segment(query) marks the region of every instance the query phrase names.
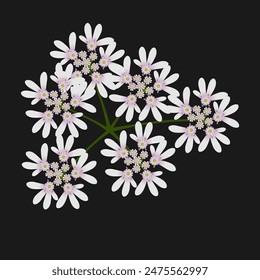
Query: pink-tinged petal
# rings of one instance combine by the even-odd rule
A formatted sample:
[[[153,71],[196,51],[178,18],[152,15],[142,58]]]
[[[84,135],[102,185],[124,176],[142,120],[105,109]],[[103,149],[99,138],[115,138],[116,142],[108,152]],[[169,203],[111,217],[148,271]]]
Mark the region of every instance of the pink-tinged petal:
[[[120,147],[116,142],[108,138],[104,140],[104,141],[108,147],[109,147],[115,150],[118,150]]]
[[[123,96],[116,94],[111,94],[109,97],[109,99],[115,102],[125,102],[126,101],[126,97],[124,96]]]
[[[54,43],[55,46],[59,49],[65,52],[67,52],[69,50],[68,46],[63,43],[63,42],[59,40],[55,40]]]
[[[211,138],[211,142],[213,147],[216,152],[220,153],[222,150],[221,146],[216,138]]]
[[[230,97],[228,96],[226,96],[221,102],[219,108],[220,110],[224,111],[228,105],[230,101]]]
[[[208,85],[207,90],[207,92],[210,96],[212,94],[216,86],[216,80],[215,79],[211,79]]]
[[[84,173],[93,169],[94,169],[97,164],[97,162],[96,161],[92,161],[86,164],[86,165],[82,167],[82,172],[84,172]]]
[[[176,167],[171,163],[166,161],[161,161],[160,164],[161,166],[168,170],[172,172],[176,171]]]
[[[155,80],[158,80],[159,76],[158,72],[156,71],[154,71],[154,76]]]
[[[161,154],[161,159],[166,159],[170,157],[175,153],[175,149],[173,148],[171,148],[167,150]]]
[[[75,209],[79,209],[80,207],[80,205],[74,194],[69,194],[69,199],[71,204]]]
[[[150,108],[147,104],[143,109],[139,116],[139,121],[143,121],[147,116],[149,114]]]
[[[125,118],[126,122],[130,122],[132,119],[134,115],[134,107],[130,106],[129,106],[127,111],[126,114]]]
[[[184,133],[186,129],[185,127],[174,125],[170,125],[169,128],[170,131],[176,133]]]
[[[123,104],[119,106],[115,113],[115,116],[118,117],[122,116],[127,109],[128,107],[129,106],[125,103],[123,103]]]
[[[87,43],[87,38],[81,35],[80,34],[79,38],[82,42]]]
[[[213,107],[215,111],[215,113],[218,109],[219,108],[217,102],[213,102]]]
[[[67,124],[64,122],[63,122],[59,125],[58,129],[57,129],[55,134],[56,136],[61,135],[63,134],[66,128]]]
[[[120,65],[115,63],[113,63],[109,65],[109,69],[116,74],[120,76],[123,72],[124,73],[125,70],[124,70],[123,66]]]
[[[71,160],[72,167],[75,168],[77,165],[76,161],[73,157]]]
[[[97,182],[96,178],[88,174],[85,174],[81,175],[81,178],[91,184],[97,184]]]
[[[110,60],[113,61],[115,61],[119,59],[124,55],[125,51],[123,50],[118,50],[118,51],[114,53],[114,54],[110,56]]]
[[[186,140],[187,139],[187,135],[186,134],[182,134],[176,141],[175,144],[175,148],[178,148],[182,146]]]
[[[150,151],[153,156],[155,152],[155,149],[153,145],[150,146]]]
[[[180,93],[174,88],[167,86],[165,86],[163,90],[169,94],[174,97],[176,97],[180,96]]]
[[[159,194],[158,190],[155,185],[152,181],[148,181],[147,184],[148,182],[148,187],[152,195],[156,196],[160,195]]]
[[[211,95],[211,99],[214,101],[215,100],[220,100],[225,98],[229,95],[225,92],[221,92]]]
[[[207,147],[209,142],[209,139],[206,135],[203,140],[201,142],[198,148],[199,153],[200,152],[204,151]]]
[[[144,47],[140,47],[139,52],[139,57],[141,62],[143,63],[147,61],[146,51]]]
[[[42,160],[47,161],[48,155],[48,146],[45,142],[41,147],[41,156]]]
[[[126,56],[124,59],[123,63],[125,71],[128,73],[130,72],[131,62],[131,60],[129,56]]]
[[[21,92],[21,95],[26,98],[36,98],[37,94],[38,93],[31,91],[25,90]]]
[[[114,41],[114,39],[110,37],[106,37],[104,38],[103,38],[97,41],[97,45],[99,46],[108,45]]]
[[[56,204],[57,209],[58,208],[61,208],[65,203],[67,199],[68,195],[67,193],[63,192],[59,199],[58,200]]]
[[[56,76],[52,75],[50,77],[52,81],[56,82],[57,84],[58,82],[58,78]]]
[[[59,150],[55,147],[51,147],[51,149],[54,153],[58,154],[59,152]]]
[[[127,134],[126,131],[121,131],[120,136],[120,146],[122,147],[126,147],[127,138]]]
[[[176,74],[173,74],[170,76],[164,81],[165,85],[168,85],[173,83],[179,78],[179,74],[178,73],[174,73]]]
[[[170,65],[166,65],[168,66],[164,67],[160,74],[160,78],[163,80],[167,79],[166,78],[169,74],[171,70],[171,66]]]
[[[47,85],[47,78],[48,80],[47,73],[46,72],[42,72],[42,74],[40,76],[40,83],[41,89],[46,89]]]
[[[23,168],[30,170],[36,170],[38,167],[39,166],[35,163],[29,162],[23,162],[22,165]]]
[[[100,94],[103,98],[107,98],[108,94],[106,89],[105,88],[102,83],[98,83],[97,86]]]
[[[230,115],[234,113],[238,110],[239,106],[240,105],[235,104],[231,106],[224,112],[225,116],[226,116]]]
[[[84,130],[88,129],[87,128],[87,124],[83,121],[77,118],[75,118],[74,123],[75,124],[81,129]]]
[[[114,177],[121,177],[122,175],[122,171],[113,169],[106,169],[105,172],[107,175]]]
[[[27,182],[27,184],[26,184],[28,188],[36,190],[43,189],[43,184],[42,183],[32,182]]]
[[[199,91],[195,90],[193,90],[193,94],[196,96],[200,98],[201,94]]]
[[[98,40],[99,36],[100,37],[102,30],[102,25],[101,24],[97,24],[97,25],[94,30],[93,37],[93,39]]]
[[[38,92],[36,91],[40,90],[40,87],[34,82],[30,80],[26,80],[25,82],[26,86],[33,90],[33,91]]]
[[[133,61],[136,65],[140,67],[141,66],[141,62],[139,60],[135,59]]]
[[[124,183],[124,179],[121,177],[119,177],[113,184],[111,190],[113,191],[111,192],[116,192],[122,185]]]
[[[42,112],[35,111],[31,110],[27,110],[29,111],[26,111],[26,115],[31,118],[42,118],[43,114]]]
[[[46,193],[43,203],[43,206],[44,210],[48,209],[49,208],[51,204],[51,200],[52,196],[51,193]]]
[[[162,69],[168,66],[168,62],[164,61],[159,61],[161,62],[157,62],[152,65],[152,69],[154,70],[158,69]]]
[[[142,180],[137,187],[135,191],[135,195],[139,195],[143,192],[146,185],[146,181]]]
[[[69,152],[68,156],[69,154],[69,157],[77,157],[82,155],[86,152],[85,149],[81,148],[77,148],[79,149],[76,149],[70,152]]]
[[[28,151],[27,153],[26,151],[26,156],[31,160],[36,163],[39,163],[41,160],[36,154],[30,151]]]
[[[43,138],[47,138],[49,136],[51,125],[49,122],[46,122],[44,125],[42,132],[42,136]]]
[[[104,156],[109,157],[115,157],[117,154],[117,152],[113,150],[106,149],[102,149],[104,150],[101,150],[101,154]]]
[[[216,138],[220,140],[223,144],[228,145],[230,144],[230,141],[228,137],[220,133],[217,133],[216,136]]]
[[[200,78],[198,82],[198,86],[200,91],[200,93],[205,94],[206,92],[206,84],[204,79],[202,78]]]
[[[185,87],[183,92],[183,96],[184,104],[189,104],[190,98],[190,91],[189,87]]]
[[[75,32],[72,32],[69,36],[69,45],[71,50],[75,50],[76,44],[76,36]]]
[[[239,123],[235,120],[231,118],[227,117],[226,116],[223,120],[223,122],[227,123],[229,125],[234,128],[238,128],[239,127]]]
[[[57,51],[51,51],[50,54],[53,58],[62,59],[66,57],[66,53],[65,52]]]
[[[153,180],[153,182],[159,186],[161,188],[166,189],[167,187],[167,185],[165,181],[158,177],[154,177]]]
[[[82,191],[77,189],[74,191],[74,195],[75,195],[80,199],[83,201],[88,201],[88,196]]]
[[[92,28],[90,24],[88,23],[86,23],[84,27],[84,29],[85,35],[87,39],[92,38]]]
[[[129,194],[130,188],[130,183],[131,182],[128,181],[124,182],[124,184],[122,188],[122,196],[125,197]]]
[[[44,125],[44,121],[41,119],[39,120],[33,125],[32,130],[33,133],[37,133],[42,127]]]
[[[150,51],[148,57],[147,62],[151,64],[153,63],[157,54],[157,52],[156,48],[153,47]]]
[[[70,132],[73,136],[73,137],[78,138],[79,137],[79,133],[77,129],[73,123],[68,123],[69,130]]]
[[[33,204],[35,205],[39,203],[43,198],[45,196],[45,192],[46,191],[42,190],[36,194],[33,199]]]
[[[188,137],[185,147],[185,151],[186,153],[190,153],[193,147],[193,138],[189,137]]]

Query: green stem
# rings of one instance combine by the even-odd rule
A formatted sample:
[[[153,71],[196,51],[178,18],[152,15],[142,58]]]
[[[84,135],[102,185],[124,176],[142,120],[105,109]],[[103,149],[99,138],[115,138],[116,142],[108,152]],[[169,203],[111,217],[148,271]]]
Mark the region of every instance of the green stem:
[[[99,99],[102,109],[106,125],[106,127],[110,127],[110,123],[109,119],[104,103],[103,99],[99,91],[97,85],[95,88],[98,95]]]
[[[170,123],[175,123],[184,122],[188,122],[188,120],[186,119],[180,119],[176,120],[172,119],[167,119],[169,120],[163,120],[160,122],[156,121],[152,121],[151,123],[157,125],[155,124]],[[115,131],[132,128],[135,127],[135,124],[130,124],[128,125],[115,127],[114,126],[113,131]],[[145,125],[149,123],[150,122],[141,122],[142,125]]]
[[[118,118],[115,118],[111,125],[112,128],[114,128],[114,127],[118,121],[119,121],[120,117],[116,117]]]
[[[85,149],[87,153],[92,148],[101,140],[108,134],[110,133],[107,131],[104,132],[97,138]]]

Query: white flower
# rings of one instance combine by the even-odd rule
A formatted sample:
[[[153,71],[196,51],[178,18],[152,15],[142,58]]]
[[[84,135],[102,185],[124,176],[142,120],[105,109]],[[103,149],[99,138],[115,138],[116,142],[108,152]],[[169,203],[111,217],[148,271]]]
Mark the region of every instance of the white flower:
[[[50,165],[47,160],[48,154],[48,146],[45,142],[41,147],[41,158],[39,157],[34,153],[30,151],[28,151],[27,150],[26,155],[32,162],[23,162],[22,165],[25,169],[34,170],[32,174],[32,176],[36,176],[37,175],[42,171],[47,171],[50,167]]]
[[[79,36],[80,40],[87,44],[88,50],[92,51],[96,49],[96,47],[104,45],[108,45],[114,41],[113,38],[108,37],[98,40],[101,34],[102,30],[102,25],[100,24],[97,25],[94,30],[94,32],[92,35],[92,28],[90,24],[88,23],[86,23],[84,27],[85,35],[87,37],[85,37],[81,35]]]
[[[188,153],[192,150],[194,141],[198,144],[201,142],[196,134],[196,127],[193,125],[189,125],[188,127],[184,127],[173,125],[172,125],[168,127],[170,131],[176,133],[184,133],[176,140],[175,145],[175,147],[178,148],[182,146],[187,139],[187,141],[185,147],[185,152]]]
[[[162,116],[159,110],[158,109],[167,114],[170,114],[171,112],[171,106],[168,106],[161,102],[166,100],[166,98],[167,97],[163,96],[156,98],[153,96],[147,96],[146,99],[146,105],[141,112],[139,116],[139,120],[142,121],[147,117],[150,111],[151,110],[154,117],[158,122],[162,121]]]
[[[97,182],[96,178],[88,174],[86,174],[84,173],[91,170],[96,166],[97,162],[95,161],[88,162],[86,165],[84,165],[88,158],[88,153],[84,153],[84,154],[80,156],[79,160],[76,163],[76,161],[73,157],[71,160],[72,165],[73,169],[71,173],[71,175],[74,179],[81,178],[91,184],[97,184]]]
[[[68,161],[69,158],[72,157],[80,156],[85,153],[85,149],[81,148],[70,151],[73,145],[74,141],[74,137],[71,135],[68,137],[66,143],[64,147],[64,140],[62,136],[60,135],[59,134],[56,138],[57,148],[55,147],[51,147],[51,150],[58,155],[59,155],[60,162],[64,162]]]
[[[144,47],[141,47],[139,50],[139,57],[140,61],[136,59],[134,59],[134,63],[141,68],[143,74],[146,75],[150,74],[151,71],[157,69],[161,69],[168,65],[169,64],[165,61],[162,61],[154,63],[153,63],[155,59],[157,52],[156,48],[152,48],[149,53],[148,55],[148,59],[147,56],[146,51]]]
[[[156,92],[163,91],[164,91],[168,93],[172,96],[179,96],[179,92],[175,89],[167,85],[169,85],[173,83],[179,78],[179,74],[176,73],[171,75],[167,78],[171,70],[171,66],[167,65],[168,66],[165,66],[159,75],[157,71],[154,72],[155,81],[154,86],[154,90],[158,91]]]
[[[147,124],[143,132],[142,124],[140,122],[136,122],[135,127],[135,129],[136,135],[132,134],[130,134],[130,137],[135,141],[136,141],[139,148],[140,149],[146,149],[147,146],[151,144],[159,143],[165,139],[163,136],[156,136],[149,138],[152,132],[153,128],[153,124],[150,122]]]
[[[215,79],[211,79],[209,83],[207,88],[206,89],[206,84],[204,79],[202,78],[200,78],[198,82],[199,91],[195,90],[193,90],[193,92],[196,96],[200,98],[201,100],[202,105],[206,106],[210,104],[210,102],[216,100],[220,100],[226,97],[228,93],[224,92],[220,92],[213,94],[212,94],[216,86],[216,81]]]
[[[38,118],[39,120],[33,125],[32,130],[33,133],[37,133],[43,126],[42,135],[42,137],[45,138],[49,136],[51,126],[55,129],[57,129],[57,126],[53,119],[53,115],[52,111],[48,110],[44,111],[46,112],[40,112],[31,110],[27,110],[29,111],[26,111],[26,115],[31,118]]]
[[[108,67],[106,66],[110,66],[116,63],[112,62],[115,61],[122,57],[124,55],[125,51],[123,50],[119,50],[114,53],[112,52],[115,50],[116,46],[116,42],[113,42],[109,44],[105,51],[104,50],[101,46],[99,49],[100,55],[101,57],[99,63],[99,65],[103,68]],[[117,63],[116,65],[118,65]]]
[[[96,91],[92,88],[94,87],[87,87],[87,82],[81,82],[81,80],[80,80],[80,84],[76,84],[76,81],[81,78],[78,78],[74,80],[74,84],[70,89],[72,98],[70,102],[71,106],[75,108],[79,106],[89,112],[94,113],[96,112],[96,108],[91,104],[84,102],[85,101],[92,98],[94,95]]]
[[[223,127],[215,129],[216,128],[211,127],[207,127],[205,130],[206,135],[199,145],[198,150],[200,152],[204,151],[208,145],[209,141],[210,140],[213,147],[216,152],[220,153],[222,150],[220,143],[219,144],[218,140],[224,144],[229,146],[230,142],[229,138],[222,134],[226,129]]]
[[[49,96],[49,94],[47,90],[46,91],[47,84],[47,80],[48,78],[46,72],[43,72],[40,76],[40,88],[37,84],[30,80],[26,80],[25,82],[26,86],[30,88],[33,91],[26,90],[22,91],[21,94],[23,97],[28,98],[33,98],[31,104],[34,105],[41,100],[46,100]]]
[[[127,196],[130,190],[130,186],[132,185],[135,189],[137,185],[134,179],[133,178],[133,173],[131,169],[126,169],[123,171],[112,169],[106,169],[105,172],[108,175],[114,177],[120,177],[113,183],[112,187],[112,191],[115,192],[123,185],[122,190],[122,195],[123,197]]]
[[[167,141],[165,140],[161,140],[159,144],[155,150],[154,146],[150,146],[151,156],[150,160],[150,164],[155,167],[155,166],[159,165],[170,171],[176,171],[176,167],[171,163],[164,160],[170,157],[175,153],[175,149],[173,148],[171,148],[165,151],[164,150],[167,144]]]
[[[120,134],[120,147],[117,143],[110,139],[105,139],[105,141],[106,145],[113,149],[105,149],[101,150],[101,154],[108,157],[112,157],[111,162],[112,164],[116,162],[121,158],[127,158],[128,154],[128,150],[126,149],[127,135],[125,131],[122,131]]]
[[[47,183],[43,184],[36,182],[28,182],[27,185],[30,189],[39,190],[41,191],[37,193],[33,199],[33,204],[38,204],[43,198],[44,196],[43,207],[45,210],[49,208],[51,204],[51,199],[57,200],[58,198],[57,194],[54,191],[54,184],[50,182],[45,182]]]
[[[80,190],[78,190],[84,187],[84,185],[83,184],[79,184],[73,185],[69,183],[66,183],[63,187],[63,194],[62,194],[57,202],[56,206],[57,208],[61,208],[65,203],[67,199],[68,196],[71,203],[71,204],[75,209],[79,209],[80,207],[80,205],[76,197],[77,197],[83,201],[87,201],[88,200],[88,196],[83,192]]]
[[[81,120],[79,118],[83,116],[83,113],[77,113],[73,114],[69,112],[64,112],[63,115],[63,120],[56,131],[55,135],[57,136],[63,134],[67,126],[68,126],[70,132],[75,138],[79,137],[79,133],[76,127],[77,125],[80,129],[85,130],[87,129],[87,124]]]
[[[149,190],[153,196],[158,196],[159,193],[157,188],[156,185],[157,185],[162,188],[167,188],[167,185],[165,181],[158,177],[160,176],[164,173],[161,171],[152,172],[148,170],[144,170],[142,174],[142,180],[137,187],[135,191],[135,195],[140,195],[144,190],[147,183]]]
[[[57,83],[59,88],[62,91],[60,92],[65,92],[70,88],[72,84],[70,79],[72,78],[73,69],[73,65],[72,64],[68,64],[65,70],[66,71],[64,71],[61,63],[57,63],[55,69],[54,75],[51,75],[50,77],[53,81]]]
[[[118,75],[118,79],[119,81],[116,86],[118,88],[122,86],[124,84],[128,84],[132,82],[132,77],[130,74],[131,60],[129,56],[124,57],[123,66],[120,65],[115,63],[109,64],[109,69],[113,72]]]
[[[60,63],[63,65],[63,64],[67,63],[70,59],[73,60],[77,58],[77,52],[75,51],[76,43],[76,35],[73,31],[69,36],[69,47],[62,42],[63,41],[56,40],[54,41],[54,45],[59,49],[62,51],[52,51],[51,50],[50,55],[55,58],[62,59]]]
[[[174,104],[178,106],[170,106],[172,114],[173,113],[177,113],[174,117],[175,120],[179,119],[182,115],[188,115],[192,112],[192,108],[189,103],[190,101],[190,91],[189,87],[185,87],[183,91],[183,102],[178,98],[172,95],[168,96],[168,99]]]
[[[122,116],[126,110],[125,120],[128,122],[129,122],[133,119],[134,113],[135,110],[138,113],[142,112],[137,104],[137,98],[134,94],[130,94],[127,96],[123,96],[115,94],[110,94],[112,95],[109,95],[110,100],[111,100],[115,102],[124,102],[118,108],[115,113],[115,116],[118,117]]]
[[[213,108],[214,106],[215,113],[213,116],[214,121],[218,122],[222,121],[226,123],[232,127],[237,128],[239,127],[239,123],[235,120],[231,118],[227,117],[228,116],[234,113],[238,110],[239,106],[236,104],[233,105],[228,108],[227,107],[230,101],[230,97],[225,97],[221,102],[219,106],[218,105],[215,101],[213,104]]]

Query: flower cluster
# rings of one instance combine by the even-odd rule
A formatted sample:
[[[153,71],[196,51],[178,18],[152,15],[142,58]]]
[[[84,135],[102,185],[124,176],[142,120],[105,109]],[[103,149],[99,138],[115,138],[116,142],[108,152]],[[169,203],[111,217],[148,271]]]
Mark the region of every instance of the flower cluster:
[[[93,169],[96,165],[96,161],[92,161],[85,164],[88,158],[88,155],[84,149],[76,149],[71,151],[74,141],[73,136],[69,136],[64,147],[64,141],[62,136],[57,137],[57,147],[51,147],[51,149],[58,157],[58,161],[50,162],[48,160],[48,146],[45,142],[41,148],[41,157],[39,157],[34,153],[30,151],[26,152],[26,156],[33,162],[25,162],[21,165],[26,169],[33,170],[32,176],[35,176],[42,172],[45,174],[45,183],[33,182],[28,182],[27,186],[32,189],[40,190],[33,199],[33,204],[38,204],[44,197],[43,206],[44,209],[48,209],[51,203],[51,199],[57,200],[56,208],[59,208],[63,206],[68,196],[73,207],[77,209],[80,207],[79,203],[76,197],[84,201],[88,200],[87,195],[79,189],[83,188],[84,184],[75,184],[76,180],[80,178],[91,184],[96,184],[97,180],[91,175],[85,173]],[[59,199],[56,192],[57,188],[58,189],[63,191]],[[74,157],[79,157],[77,163]],[[69,158],[71,158],[71,164],[69,164]]]
[[[170,171],[175,171],[176,169],[173,164],[165,160],[173,155],[176,149],[172,148],[165,150],[167,142],[163,136],[155,136],[150,138],[153,128],[152,122],[148,123],[143,131],[142,125],[139,121],[135,125],[135,130],[136,134],[130,134],[130,137],[137,143],[137,149],[129,149],[127,146],[127,134],[124,130],[120,134],[120,145],[110,139],[105,139],[105,143],[113,150],[107,149],[101,150],[101,154],[108,157],[112,157],[111,163],[114,163],[121,159],[125,166],[125,170],[108,169],[105,171],[108,176],[119,177],[112,186],[112,191],[117,191],[123,184],[122,191],[122,196],[127,196],[130,190],[130,186],[135,187],[135,195],[140,195],[144,190],[147,184],[152,195],[157,196],[159,193],[156,185],[162,188],[166,188],[167,186],[166,182],[159,177],[164,173],[161,171],[155,171],[155,167],[162,167]],[[141,180],[138,186],[134,178],[136,174]],[[156,150],[152,144],[157,144]]]

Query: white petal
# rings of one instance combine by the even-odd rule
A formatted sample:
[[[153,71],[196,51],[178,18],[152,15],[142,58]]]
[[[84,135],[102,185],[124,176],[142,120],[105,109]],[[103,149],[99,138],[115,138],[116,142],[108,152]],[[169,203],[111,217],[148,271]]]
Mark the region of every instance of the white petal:
[[[152,173],[156,176],[160,176],[164,173],[161,171],[157,171]]]
[[[173,148],[171,148],[167,150],[161,154],[161,159],[166,159],[170,157],[175,153],[175,149]]]
[[[75,157],[83,155],[86,151],[84,150],[86,149],[81,148],[77,148],[79,149],[76,149],[72,151],[69,152],[69,157]]]
[[[199,91],[195,90],[193,90],[193,94],[196,96],[200,98],[201,94]]]
[[[64,122],[62,122],[59,126],[57,130],[56,131],[55,135],[58,136],[58,135],[62,135],[64,131],[66,128],[67,124]]]
[[[167,185],[165,181],[158,177],[154,177],[153,180],[154,184],[155,183],[160,187],[164,189],[168,188],[167,187]]]
[[[111,192],[116,192],[121,186],[124,182],[124,179],[121,177],[119,177],[113,184],[111,190],[113,191]]]
[[[72,32],[69,36],[69,45],[71,50],[75,50],[76,44],[76,36],[75,32]]]
[[[23,162],[22,165],[23,168],[30,170],[36,170],[38,166],[36,163],[28,162]]]
[[[85,154],[81,155],[77,163],[77,166],[82,167],[87,160],[88,158],[88,153],[83,153]]]
[[[59,199],[58,200],[56,204],[57,209],[58,208],[61,208],[65,203],[67,199],[68,195],[67,193],[63,192]]]
[[[164,136],[155,136],[153,137],[152,137],[148,139],[148,143],[149,145],[152,144],[159,143],[165,139]]]
[[[102,83],[107,87],[112,90],[115,90],[116,88],[116,84],[115,86],[114,82],[118,82],[118,76],[113,75],[110,73],[105,73],[104,75],[103,73],[103,78]]]
[[[43,113],[41,112],[31,110],[27,110],[29,111],[26,111],[26,115],[31,118],[41,118],[43,115]]]
[[[63,42],[59,40],[55,40],[54,43],[55,46],[61,50],[65,52],[67,52],[69,50],[68,46],[63,43]]]
[[[230,143],[230,141],[228,137],[220,133],[217,133],[216,136],[216,138],[220,140],[220,141],[226,145],[229,145]]]
[[[171,70],[171,66],[170,65],[166,65],[168,66],[164,67],[160,74],[160,78],[163,80],[165,80],[168,75],[169,74]]]
[[[33,133],[37,133],[41,128],[44,124],[44,121],[41,119],[39,120],[33,125],[32,130]]]
[[[185,146],[185,151],[186,153],[190,153],[193,147],[193,138],[190,137],[189,136]]]
[[[128,181],[124,182],[124,184],[122,188],[122,196],[125,197],[127,196],[130,190],[130,183],[131,182]]]
[[[159,154],[161,154],[165,148],[167,144],[167,142],[168,141],[165,140],[161,141],[157,147],[156,152]]]
[[[103,38],[97,41],[97,45],[100,46],[104,45],[108,45],[114,41],[114,39],[110,37],[107,37]]]
[[[156,196],[160,195],[159,194],[158,190],[155,185],[152,181],[148,181],[147,184],[148,182],[148,187],[152,195]]]
[[[47,138],[50,132],[51,124],[48,122],[47,121],[44,125],[42,132],[42,134],[43,138]]]
[[[227,130],[225,129],[227,128],[221,127],[219,128],[217,128],[216,131],[221,133]]]
[[[153,47],[150,51],[148,57],[147,62],[151,64],[152,64],[156,56],[157,52],[156,48]]]
[[[105,142],[107,146],[115,150],[118,150],[120,147],[116,142],[108,138],[103,142]]]
[[[206,84],[204,79],[202,78],[200,78],[198,82],[198,86],[199,86],[200,93],[205,94],[206,92]]]
[[[163,112],[167,114],[170,114],[171,112],[171,107],[173,106],[169,106],[163,103],[159,102],[158,101],[157,108],[158,108]]]
[[[159,76],[158,72],[156,71],[154,71],[154,77],[156,81],[158,80]],[[164,70],[164,69],[163,68],[163,70]]]
[[[33,199],[33,203],[34,205],[39,203],[43,198],[45,196],[45,192],[46,191],[42,190],[36,194]]]
[[[74,137],[71,135],[67,138],[65,146],[65,150],[70,151],[70,150],[72,147],[74,143]],[[61,135],[57,137],[57,145],[60,150],[63,149],[64,149],[64,141],[62,136]]]
[[[37,169],[36,170],[32,172],[32,176],[34,177],[38,175],[41,171]]]
[[[143,109],[139,116],[139,121],[143,121],[147,116],[150,110],[150,108],[147,104]]]
[[[161,62],[157,62],[152,65],[152,69],[154,70],[158,69],[162,69],[166,67],[168,64],[166,61],[159,61]]]
[[[36,154],[30,151],[28,151],[27,153],[26,151],[26,156],[31,160],[36,163],[39,163],[41,160]]]
[[[55,58],[62,59],[66,57],[66,53],[65,52],[57,51],[52,51],[51,50],[50,55]]]
[[[184,104],[189,104],[190,96],[190,91],[189,87],[185,87],[184,91],[183,92],[183,96]]]
[[[68,123],[69,130],[72,135],[76,138],[80,137],[79,136],[79,133],[77,129],[73,123]]]
[[[87,129],[87,124],[83,121],[77,118],[75,118],[74,122],[80,129],[85,130]]]
[[[126,97],[124,96],[119,95],[115,94],[111,94],[110,96],[109,94],[109,99],[115,102],[125,102],[126,101]]]
[[[164,89],[164,91],[173,96],[174,97],[178,97],[180,94],[177,89],[167,86],[165,86]]]
[[[155,152],[155,149],[153,145],[150,146],[150,151],[153,156]]]
[[[183,105],[183,102],[178,98],[174,96],[170,95],[169,97],[168,95],[168,100],[169,98],[170,102],[178,106],[179,107]]]
[[[211,138],[211,142],[213,147],[216,152],[220,153],[222,150],[221,146],[216,138]]]
[[[100,37],[102,30],[102,26],[103,25],[99,24],[95,27],[93,35],[93,39],[98,40],[99,36]]]
[[[80,199],[83,201],[88,201],[88,196],[82,191],[77,189],[74,191],[74,195],[75,195]]]
[[[122,175],[122,171],[113,169],[106,169],[105,172],[107,175],[114,177],[121,177]]]
[[[153,128],[153,125],[150,121],[146,126],[144,130],[144,137],[148,139],[152,132]],[[141,127],[141,128],[140,132],[141,131],[140,135],[137,134],[138,137],[141,137],[142,135],[142,126],[140,122],[138,123],[140,123],[139,127]]]
[[[46,162],[48,155],[48,145],[45,143],[44,143],[41,148],[41,156],[42,160],[45,160]]]
[[[100,94],[103,98],[107,98],[108,94],[106,89],[105,88],[102,83],[98,83],[97,86]]]
[[[226,117],[227,116],[230,115],[234,113],[238,110],[239,106],[240,105],[235,104],[231,106],[226,110],[225,111],[224,113]]]
[[[185,133],[183,134],[177,139],[175,143],[175,147],[178,148],[182,146],[186,140],[187,139],[187,135]]]
[[[69,201],[70,199],[71,204],[75,209],[79,209],[80,207],[80,205],[77,199],[74,194],[70,194],[69,197]]]
[[[38,93],[31,91],[25,90],[21,92],[21,95],[26,98],[36,98],[37,94]]]
[[[169,128],[170,131],[176,133],[184,133],[186,129],[184,127],[175,125],[170,125]]]
[[[123,63],[125,71],[128,73],[130,72],[131,62],[131,60],[129,56],[126,56],[124,59]]]
[[[209,139],[206,135],[203,140],[201,142],[198,148],[198,151],[201,152],[205,150],[206,149],[209,142]]]
[[[124,71],[123,65],[122,67],[121,65],[114,63],[113,63],[109,65],[109,69],[116,74],[120,76]]]
[[[151,108],[152,112],[152,113],[154,117],[158,122],[162,121],[162,116],[157,107],[153,107]]]
[[[213,107],[216,113],[216,111],[217,111],[219,107],[218,108],[218,103],[217,102],[213,102]]]
[[[173,172],[176,171],[176,167],[171,163],[166,161],[161,161],[160,165],[166,169]]]
[[[181,113],[179,113],[175,115],[174,118],[176,120],[177,120],[183,116],[183,114]]]
[[[91,184],[97,184],[97,182],[96,178],[88,174],[83,174],[81,177],[81,178]]]
[[[141,62],[143,63],[147,61],[146,50],[145,51],[144,47],[140,47],[139,52],[139,57]]]
[[[51,199],[52,197],[51,193],[46,193],[43,203],[43,207],[45,210],[49,208],[51,203]]]
[[[97,162],[96,161],[92,161],[88,163],[84,166],[83,165],[82,172],[84,172],[84,173],[93,169],[97,164]]]
[[[137,185],[134,179],[133,178],[130,182],[130,183],[135,189],[137,186]]]
[[[127,134],[126,131],[122,131],[120,134],[120,146],[122,147],[126,147],[127,138]]]
[[[130,138],[131,138],[135,141],[137,141],[137,136],[133,134],[130,134]]]
[[[215,79],[211,79],[208,85],[207,90],[207,92],[210,96],[212,94],[216,86],[216,80]]]
[[[168,85],[173,83],[179,78],[179,74],[175,73],[176,74],[173,74],[170,76],[164,81],[165,85]]]
[[[124,50],[118,50],[118,51],[114,53],[114,54],[110,56],[110,60],[113,61],[117,60],[123,56],[125,52]]]
[[[218,92],[220,93],[213,94],[211,97],[212,100],[220,100],[226,98],[228,96],[226,92]]]
[[[127,112],[126,113],[126,117],[125,115],[126,122],[130,122],[132,119],[134,115],[134,107],[130,106],[129,105]]]
[[[74,185],[75,188],[80,189],[84,187],[84,184],[78,184]]]
[[[113,150],[106,149],[102,149],[104,150],[101,150],[101,154],[104,156],[109,157],[115,157],[117,154],[117,152]]]
[[[143,131],[142,124],[138,121],[137,123],[136,121],[135,128],[136,135],[138,138],[143,136]],[[147,129],[149,130],[145,133],[149,134],[148,133],[150,129],[150,124]],[[144,137],[148,138],[147,136]],[[145,130],[146,132],[146,129]]]
[[[25,82],[26,86],[35,91],[36,93],[39,89],[40,91],[40,87],[34,82],[30,80],[26,80]]]
[[[230,101],[230,97],[228,96],[226,96],[221,102],[219,107],[220,109],[220,110],[224,111],[228,105]]]
[[[116,117],[120,117],[125,112],[128,107],[129,106],[125,103],[124,103],[120,105],[116,111],[115,114]]]
[[[235,120],[231,118],[227,117],[225,117],[223,121],[229,125],[234,128],[238,128],[239,127],[239,123]]]
[[[87,39],[92,38],[92,29],[90,24],[88,23],[86,23],[84,27],[84,31]]]
[[[27,182],[27,184],[26,184],[28,188],[36,190],[43,189],[43,184],[42,183],[32,182]]]
[[[137,187],[135,191],[135,195],[139,195],[143,192],[146,185],[146,181],[142,180]]]
[[[41,89],[46,89],[47,85],[47,81],[48,77],[47,79],[47,73],[45,72],[43,72],[40,77],[40,81]]]

